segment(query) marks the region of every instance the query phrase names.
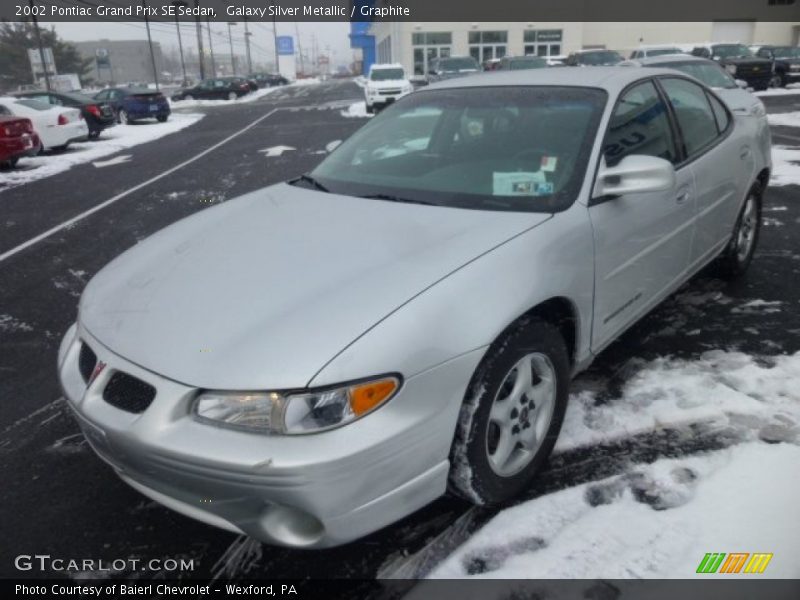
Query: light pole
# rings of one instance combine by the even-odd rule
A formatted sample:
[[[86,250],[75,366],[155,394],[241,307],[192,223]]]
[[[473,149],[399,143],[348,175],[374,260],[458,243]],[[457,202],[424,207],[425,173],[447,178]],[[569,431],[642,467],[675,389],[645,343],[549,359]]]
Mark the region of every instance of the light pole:
[[[181,86],[187,86],[187,81],[186,70],[182,42],[177,7],[184,7],[188,6],[187,3],[182,0],[172,0],[171,4],[175,9],[175,22],[178,39],[183,79]]]
[[[33,0],[29,0],[29,4],[31,9],[31,13],[38,45],[40,59],[44,74],[47,92],[51,92],[51,87],[47,64],[46,65],[44,51],[39,27],[35,9],[34,8]],[[34,76],[34,83],[36,83],[35,78],[35,73]]]
[[[147,31],[148,43],[150,53],[154,79],[155,81],[156,90],[159,91],[159,86],[157,69],[151,36],[149,21],[146,8],[147,8],[146,0],[141,0],[142,7],[145,9],[144,12],[145,13],[144,17]]]
[[[252,66],[250,44],[249,38],[252,34],[249,32],[247,19],[245,16],[244,20],[245,34],[246,54],[248,70],[248,74],[252,74],[253,71]]]
[[[232,35],[232,31],[231,27],[238,24],[235,22],[228,22],[229,38],[232,71],[234,76],[236,76],[236,61],[233,48]]]
[[[194,3],[196,11],[196,29],[198,49],[200,76],[201,81],[205,79],[205,60],[202,36],[202,31],[200,19],[199,0],[194,0]]]
[[[211,63],[212,77],[217,77],[217,72],[214,54],[210,23],[210,17],[207,17],[207,30],[208,36],[210,57]]]
[[[302,48],[300,38],[299,26],[298,22],[295,22],[296,37],[297,39],[298,52],[300,61],[300,73],[305,74]]]
[[[276,74],[280,74],[279,61],[278,43],[277,36],[277,30],[276,17],[277,16],[273,15],[273,37],[275,53],[275,66]]]

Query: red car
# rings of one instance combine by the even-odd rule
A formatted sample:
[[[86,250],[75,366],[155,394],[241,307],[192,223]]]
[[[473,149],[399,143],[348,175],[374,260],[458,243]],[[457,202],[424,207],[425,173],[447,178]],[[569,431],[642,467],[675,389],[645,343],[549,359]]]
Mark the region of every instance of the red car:
[[[20,157],[35,155],[39,151],[41,143],[37,134],[35,133],[30,119],[4,115],[0,115],[0,167],[14,167]]]

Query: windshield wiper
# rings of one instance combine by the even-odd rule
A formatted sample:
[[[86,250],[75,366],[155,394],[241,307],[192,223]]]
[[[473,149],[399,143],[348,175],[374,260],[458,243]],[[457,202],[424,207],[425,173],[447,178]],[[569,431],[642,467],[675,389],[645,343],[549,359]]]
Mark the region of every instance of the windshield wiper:
[[[331,191],[317,180],[313,177],[307,174],[304,174],[289,183],[293,184],[299,181],[305,182],[311,185],[316,189],[323,192],[329,193]]]
[[[359,196],[360,198],[383,200],[395,202],[428,205],[434,206],[437,204],[422,200],[406,198],[390,194],[380,193],[375,194],[371,194]]]

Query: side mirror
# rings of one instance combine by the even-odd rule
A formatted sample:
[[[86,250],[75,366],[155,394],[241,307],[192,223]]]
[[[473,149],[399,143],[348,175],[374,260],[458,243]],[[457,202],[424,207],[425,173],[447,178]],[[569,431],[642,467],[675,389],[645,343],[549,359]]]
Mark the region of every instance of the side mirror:
[[[613,167],[607,166],[604,159],[599,170],[594,190],[593,197],[614,196],[636,193],[643,193],[663,191],[673,188],[677,182],[673,164],[664,159],[646,155],[629,155]]]
[[[735,82],[738,87],[742,89],[747,89],[748,85],[749,84],[745,81],[740,79],[736,79]]]

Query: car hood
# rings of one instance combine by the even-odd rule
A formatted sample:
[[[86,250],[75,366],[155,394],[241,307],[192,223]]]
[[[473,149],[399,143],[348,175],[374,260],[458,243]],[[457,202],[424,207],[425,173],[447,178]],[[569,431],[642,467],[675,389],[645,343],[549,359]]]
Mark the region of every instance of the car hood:
[[[92,279],[82,296],[79,313],[80,325],[110,350],[147,369],[194,387],[221,389],[281,389],[303,387],[333,357],[380,320],[442,278],[514,236],[551,218],[549,214],[483,211],[413,205],[335,195],[279,184],[210,208],[166,228],[118,257]]]
[[[371,88],[379,89],[394,88],[410,85],[410,82],[406,79],[399,79],[395,80],[386,80],[374,81],[370,80],[367,85]]]

